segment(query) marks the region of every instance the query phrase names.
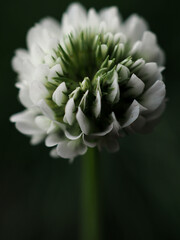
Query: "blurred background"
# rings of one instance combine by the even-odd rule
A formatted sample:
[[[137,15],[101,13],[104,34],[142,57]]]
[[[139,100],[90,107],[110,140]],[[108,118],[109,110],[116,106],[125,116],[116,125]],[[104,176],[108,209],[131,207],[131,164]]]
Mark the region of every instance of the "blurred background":
[[[94,7],[98,10],[104,7],[117,5],[124,19],[135,12],[144,17],[150,25],[150,29],[157,34],[160,45],[165,50],[167,59],[165,75],[165,80],[167,87],[167,95],[169,99],[166,110],[159,124],[153,133],[145,136],[139,135],[130,136],[120,140],[121,150],[117,153],[112,155],[105,152],[101,152],[100,171],[101,191],[102,195],[101,204],[103,224],[103,240],[115,239],[130,240],[152,240],[156,239],[173,240],[180,239],[180,148],[179,144],[180,128],[180,81],[179,77],[180,57],[180,34],[179,29],[180,17],[178,5],[178,1],[156,0],[147,1],[141,0],[126,1],[104,0],[86,0],[81,2],[86,8]],[[16,75],[11,68],[11,61],[15,48],[26,47],[25,39],[27,31],[34,23],[46,16],[52,16],[60,20],[63,12],[72,1],[50,0],[52,1],[34,0],[29,1],[21,0],[7,1],[0,2],[0,9],[1,49],[0,53],[1,89],[0,99],[1,109],[1,132],[0,179],[0,239],[5,240],[57,239],[78,240],[80,213],[81,158],[77,158],[71,166],[66,159],[50,159],[49,154],[49,149],[42,144],[35,147],[30,146],[28,137],[24,136],[15,129],[14,125],[9,122],[9,116],[24,109],[17,100],[18,90],[14,87]]]

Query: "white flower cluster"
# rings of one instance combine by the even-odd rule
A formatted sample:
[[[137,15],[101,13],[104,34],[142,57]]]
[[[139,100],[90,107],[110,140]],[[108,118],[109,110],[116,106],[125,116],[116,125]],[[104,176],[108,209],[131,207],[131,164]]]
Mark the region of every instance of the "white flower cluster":
[[[88,12],[79,4],[72,4],[62,18],[62,24],[51,18],[46,18],[30,29],[27,35],[27,50],[18,49],[12,62],[13,68],[18,74],[18,80],[16,85],[19,89],[19,98],[26,110],[11,117],[11,121],[16,123],[16,128],[21,132],[31,137],[31,143],[36,144],[44,140],[47,147],[54,147],[51,151],[52,156],[72,159],[77,156],[85,153],[88,147],[106,148],[112,151],[118,151],[118,137],[130,132],[144,133],[151,131],[165,107],[165,86],[162,79],[162,74],[164,59],[164,55],[157,42],[156,37],[152,32],[148,31],[148,27],[145,21],[137,15],[132,15],[123,23],[117,7],[105,8],[98,13],[92,8]]]

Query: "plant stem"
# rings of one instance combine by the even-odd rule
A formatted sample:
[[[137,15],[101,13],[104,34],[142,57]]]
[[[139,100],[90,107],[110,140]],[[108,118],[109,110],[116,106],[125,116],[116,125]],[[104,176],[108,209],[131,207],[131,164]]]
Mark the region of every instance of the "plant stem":
[[[100,240],[100,229],[99,208],[99,183],[98,179],[99,175],[98,169],[99,161],[98,152],[96,148],[92,149],[88,149],[87,153],[83,156],[82,163],[82,180],[81,178],[82,184],[82,207],[81,238],[83,240]]]

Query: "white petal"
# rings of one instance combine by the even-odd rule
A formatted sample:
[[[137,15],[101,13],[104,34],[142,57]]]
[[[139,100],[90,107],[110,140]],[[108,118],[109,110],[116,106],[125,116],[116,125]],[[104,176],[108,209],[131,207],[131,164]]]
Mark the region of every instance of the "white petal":
[[[118,135],[119,135],[119,131],[121,127],[119,122],[117,120],[114,112],[112,112],[111,115],[113,126],[113,130],[112,128],[113,133],[117,134]]]
[[[124,24],[123,29],[127,36],[130,42],[133,43],[142,38],[143,34],[148,28],[147,24],[144,19],[135,14],[133,14],[126,20]]]
[[[101,21],[99,27],[99,33],[105,34],[107,31],[107,25],[105,21]]]
[[[52,120],[54,120],[54,112],[53,111],[48,105],[44,99],[43,99],[39,101],[37,105],[39,106],[43,114],[48,118]]]
[[[85,26],[87,22],[87,16],[86,11],[81,4],[77,3],[74,3],[70,5],[67,11],[63,16],[62,21],[62,25],[64,33],[66,33],[66,34],[73,29],[73,27],[77,28],[81,28]]]
[[[66,129],[65,134],[65,136],[70,140],[76,140],[80,138],[81,138],[81,137],[83,133],[82,132],[77,135],[73,135],[68,131]]]
[[[74,126],[68,126],[64,131],[64,133],[67,139],[72,140],[76,140],[80,138],[83,134],[77,122],[74,124],[72,125]]]
[[[51,121],[50,124],[49,129],[48,127],[47,134],[48,134],[52,133],[58,130],[59,130],[59,126],[55,121]]]
[[[142,67],[138,73],[138,76],[140,76],[146,84],[146,88],[148,88],[154,84],[157,80],[162,80],[162,75],[160,70],[157,64],[158,63],[150,62],[152,63],[147,63]]]
[[[20,132],[24,134],[31,135],[35,134],[42,133],[42,130],[41,130],[36,127],[34,126],[36,125],[29,123],[31,122],[17,122],[16,125],[16,127]]]
[[[110,124],[103,130],[104,131],[92,133],[90,136],[97,136],[95,137],[103,136],[107,135],[113,128],[113,123]]]
[[[130,70],[134,72],[135,74],[138,70],[139,72],[139,69],[142,69],[145,64],[145,63],[144,59],[140,58],[141,59],[137,59],[130,67]]]
[[[146,116],[145,114],[145,118],[146,117],[148,121],[153,121],[157,119],[161,116],[165,109],[166,105],[166,101],[164,100],[158,108],[152,112],[151,112]]]
[[[32,102],[36,105],[39,101],[39,100],[47,98],[49,95],[49,93],[47,89],[42,82],[38,81],[35,81],[35,80],[31,83],[30,88],[30,98]]]
[[[100,21],[99,16],[96,12],[95,9],[91,8],[88,12],[87,18],[88,20],[88,24],[91,28],[92,27],[96,29],[99,25]]]
[[[57,64],[51,68],[49,73],[48,80],[50,82],[54,83],[54,82],[53,78],[58,77],[57,73],[61,74],[62,76],[63,74],[62,68],[60,64]]]
[[[86,107],[87,100],[89,91],[88,89],[83,96],[79,104],[80,108],[84,111],[84,110]]]
[[[119,73],[120,81],[120,82],[129,78],[130,74],[130,73],[129,69],[125,66],[121,64],[118,64],[117,67],[117,72]]]
[[[44,60],[45,55],[40,46],[36,44],[32,44],[31,47],[30,55],[32,63],[37,66],[40,64],[42,64]]]
[[[45,145],[48,147],[51,147],[56,145],[61,141],[63,140],[62,137],[61,137],[57,134],[50,134],[52,135],[48,135],[45,141]]]
[[[59,158],[59,156],[57,152],[57,148],[56,147],[54,148],[50,151],[50,156],[53,158]]]
[[[140,111],[140,113],[146,114],[147,111],[148,113],[148,109],[147,108],[143,106],[138,102]]]
[[[100,11],[100,16],[102,21],[106,22],[107,26],[107,30],[108,30],[115,33],[119,31],[119,29],[121,22],[121,17],[120,15],[117,7],[108,7],[110,8],[106,8]]]
[[[122,55],[123,57],[125,47],[123,43],[118,43],[115,47],[113,53],[113,58],[119,58],[117,59],[121,58]]]
[[[25,62],[23,61],[27,61],[31,60],[29,58],[29,54],[26,50],[22,49],[18,49],[17,51],[16,49],[15,55],[12,60],[12,66],[15,71],[20,72],[22,71],[22,64]]]
[[[30,59],[29,55],[25,50],[19,49],[15,52],[15,55],[12,60],[12,66],[15,71],[19,73],[19,74],[18,78],[22,81],[26,81],[28,82],[32,81],[35,69],[35,68],[32,63]]]
[[[61,34],[60,23],[55,19],[51,17],[47,17],[43,19],[42,19],[40,23],[42,27],[46,29],[50,32],[51,32],[51,34],[59,35]]]
[[[99,117],[101,110],[101,96],[99,91],[97,91],[96,96],[96,97],[93,107],[93,112],[96,118]]]
[[[81,129],[83,133],[87,134],[85,135],[89,134],[90,130],[90,124],[89,120],[82,111],[80,107],[78,107],[78,111],[76,115],[76,118]]]
[[[107,98],[110,102],[115,103],[119,101],[120,93],[120,91],[118,81],[118,75],[116,71],[115,71],[113,76],[113,80],[111,85],[110,88],[111,89],[109,94],[108,92]]]
[[[81,89],[80,87],[76,87],[76,89],[70,94],[70,98],[74,98],[72,99],[74,100],[78,99],[79,95],[80,95]]]
[[[57,152],[59,156],[63,158],[72,159],[77,156],[79,155],[83,155],[87,151],[87,147],[80,141],[79,140],[69,141],[65,140],[67,141],[60,142],[57,147]]]
[[[38,127],[46,132],[47,132],[48,128],[49,129],[51,122],[51,120],[46,117],[41,115],[42,116],[37,116],[35,119],[35,123],[36,123]]]
[[[114,45],[118,44],[119,43],[125,43],[127,40],[126,36],[121,32],[117,33],[114,35]]]
[[[11,116],[10,119],[11,122],[26,121],[28,121],[30,119],[31,122],[32,118],[33,120],[36,114],[36,112],[31,112],[33,111],[24,110],[26,111],[23,111],[19,113],[17,113]]]
[[[16,126],[19,131],[25,134],[29,134],[27,135],[42,133],[42,130],[39,129],[35,123],[34,119],[36,115],[36,112],[34,112],[26,110],[26,111],[21,112],[16,114],[12,116],[11,115],[10,121],[15,122],[16,122]]]
[[[139,54],[139,56],[142,48],[142,42],[139,40],[135,42],[130,52],[131,55],[134,55]]]
[[[34,44],[36,44],[40,46],[43,46],[44,44],[45,38],[44,40],[42,36],[43,34],[42,32],[43,28],[39,25],[41,24],[35,24],[37,25],[33,27],[28,31],[27,36],[27,45],[30,50],[32,48]]]
[[[163,100],[165,96],[166,91],[165,89],[165,85],[162,80],[158,80],[147,90],[146,91],[143,95],[141,100],[140,103],[148,109],[150,110],[154,110],[159,107]]]
[[[128,109],[125,114],[125,121],[122,125],[123,128],[128,126],[132,124],[138,117],[140,112],[140,108],[138,102],[135,100],[134,100]]]
[[[48,77],[49,73],[49,67],[45,64],[40,64],[39,66],[38,64],[38,68],[37,66],[35,72],[33,79],[36,81],[39,81],[43,83],[46,83],[46,78]]]
[[[162,65],[164,62],[164,54],[163,52],[157,43],[156,36],[152,32],[146,31],[143,35],[142,41],[139,41],[135,43],[131,52],[132,55],[137,54],[144,58],[147,62],[157,62],[158,65]]]
[[[68,92],[67,91],[67,88],[65,82],[62,82],[56,89],[53,94],[52,97],[53,101],[59,106],[60,106],[66,102],[67,98],[67,97],[64,93]]]
[[[48,65],[51,69],[53,67],[55,62],[54,61],[51,54],[47,54],[49,55],[45,55],[44,58],[44,64]]]
[[[35,134],[37,135],[33,135],[30,142],[32,145],[36,145],[43,141],[45,137],[45,134]]]
[[[19,93],[19,98],[21,103],[27,108],[32,107],[33,104],[30,98],[29,93],[29,86],[25,83],[23,81],[22,85],[20,82],[19,85],[20,90]]]
[[[30,29],[27,35],[27,45],[31,52],[31,48],[32,49],[34,45],[38,45],[43,51],[44,52],[48,52],[52,50],[52,49],[49,43],[50,43],[51,40],[56,39],[56,42],[61,37],[60,32],[60,26],[58,26],[58,24],[55,20],[48,18],[47,18],[43,20]]]
[[[37,126],[35,122],[35,118],[37,114],[36,111],[32,111],[26,110],[25,111],[18,113],[12,116],[11,115],[10,121],[15,122],[16,124],[17,129],[21,132],[28,135],[39,134],[45,133]]]
[[[65,108],[65,112],[64,119],[62,119],[70,125],[72,125],[75,119],[75,113],[76,107],[74,101],[74,99],[72,98],[70,98],[67,103]]]
[[[134,97],[138,96],[143,92],[145,85],[142,81],[142,80],[138,78],[135,74],[132,74],[132,75],[126,86],[129,88],[126,93],[126,96],[134,96]]]

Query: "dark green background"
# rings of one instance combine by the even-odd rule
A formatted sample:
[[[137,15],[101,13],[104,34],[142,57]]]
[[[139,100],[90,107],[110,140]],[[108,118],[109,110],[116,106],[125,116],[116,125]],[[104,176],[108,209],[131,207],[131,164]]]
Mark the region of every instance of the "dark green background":
[[[180,239],[180,148],[179,144],[180,128],[180,81],[179,77],[180,65],[180,37],[179,30],[180,16],[177,1],[155,0],[146,1],[142,0],[108,1],[87,0],[82,3],[88,8],[92,6],[98,9],[106,6],[117,5],[125,19],[132,13],[136,12],[144,17],[149,23],[152,31],[156,33],[160,43],[166,53],[167,59],[165,75],[165,79],[167,86],[167,95],[169,99],[166,110],[160,123],[152,134],[144,136],[138,135],[125,138],[120,140],[121,149],[118,153],[111,155],[104,151],[102,155],[100,173],[101,179],[103,230],[104,235],[103,239],[141,240],[166,239],[172,240]],[[42,144],[36,147],[30,146],[28,138],[18,132],[9,121],[9,116],[23,109],[17,99],[17,90],[14,86],[16,75],[11,68],[11,59],[16,48],[25,46],[25,38],[27,30],[40,19],[48,15],[60,19],[61,15],[71,1],[62,1],[52,0],[48,1],[38,0],[14,0],[1,3],[0,10],[0,43],[0,76],[1,132],[0,189],[0,218],[1,222],[0,240],[58,239],[78,240],[80,209],[81,158],[77,158],[71,166],[67,160],[60,159],[56,160],[49,158],[49,150]]]

